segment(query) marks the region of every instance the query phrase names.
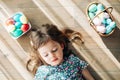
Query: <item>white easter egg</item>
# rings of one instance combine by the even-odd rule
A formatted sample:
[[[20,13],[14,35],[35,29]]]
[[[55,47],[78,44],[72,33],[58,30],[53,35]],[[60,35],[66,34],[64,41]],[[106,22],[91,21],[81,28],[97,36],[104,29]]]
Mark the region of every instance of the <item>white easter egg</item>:
[[[100,26],[101,24],[101,20],[97,17],[95,18],[94,18],[93,22],[96,26]]]
[[[101,25],[102,26],[96,26],[96,30],[101,33],[105,33],[106,31],[106,30],[105,26]]]
[[[104,14],[104,18],[110,18],[109,14],[106,12]]]

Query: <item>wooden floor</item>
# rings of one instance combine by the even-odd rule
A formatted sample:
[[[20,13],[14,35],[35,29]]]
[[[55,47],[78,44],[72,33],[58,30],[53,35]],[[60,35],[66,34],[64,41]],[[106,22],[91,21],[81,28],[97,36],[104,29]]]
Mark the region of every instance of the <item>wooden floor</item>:
[[[23,12],[31,23],[32,27],[39,26],[42,24],[48,23],[58,25],[60,30],[61,29],[66,28],[66,27],[71,28],[82,33],[85,40],[85,43],[81,48],[78,43],[77,45],[73,43],[73,45],[78,52],[80,53],[79,55],[90,64],[89,69],[91,73],[95,78],[97,80],[119,80],[120,78],[120,8],[120,0],[0,0],[0,80],[33,80],[33,75],[26,70],[25,66],[27,59],[29,52],[30,54],[29,41],[29,32],[24,35],[18,39],[16,40],[12,38],[11,37],[8,33],[5,28],[5,24],[4,23],[6,19],[14,14],[14,13],[19,12]],[[108,7],[112,6],[113,8],[112,14],[117,24],[117,27],[114,33],[110,36],[106,37],[102,37],[98,35],[95,31],[89,24],[86,14],[86,10],[88,5],[93,1],[97,1],[102,3],[107,7]]]

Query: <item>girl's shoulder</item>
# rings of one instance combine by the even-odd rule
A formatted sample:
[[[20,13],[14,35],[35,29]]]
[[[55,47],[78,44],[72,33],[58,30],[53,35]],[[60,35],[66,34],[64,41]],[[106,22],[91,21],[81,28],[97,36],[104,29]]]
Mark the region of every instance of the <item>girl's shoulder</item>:
[[[49,72],[49,67],[45,65],[43,65],[41,66],[37,69],[34,79],[35,80],[40,80],[45,78],[45,75],[46,77]]]

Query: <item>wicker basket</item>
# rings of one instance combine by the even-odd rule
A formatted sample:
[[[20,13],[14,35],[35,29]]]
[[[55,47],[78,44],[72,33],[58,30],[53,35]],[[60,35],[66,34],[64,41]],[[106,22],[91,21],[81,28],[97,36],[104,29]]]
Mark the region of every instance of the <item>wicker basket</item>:
[[[111,32],[108,34],[104,33],[100,33],[100,32],[96,30],[96,26],[93,22],[94,19],[100,15],[100,14],[105,12],[109,14],[111,20],[114,21],[114,18],[111,13],[113,9],[114,8],[110,7],[106,8],[102,3],[98,2],[93,2],[89,4],[86,11],[87,16],[90,24],[94,29],[100,36],[108,36],[112,34],[115,30],[115,28],[113,28]],[[95,5],[100,4],[102,4],[104,6],[104,10],[101,11],[97,14],[91,19],[89,15],[88,16],[89,12],[89,9],[88,11],[89,7],[93,4],[97,4]]]

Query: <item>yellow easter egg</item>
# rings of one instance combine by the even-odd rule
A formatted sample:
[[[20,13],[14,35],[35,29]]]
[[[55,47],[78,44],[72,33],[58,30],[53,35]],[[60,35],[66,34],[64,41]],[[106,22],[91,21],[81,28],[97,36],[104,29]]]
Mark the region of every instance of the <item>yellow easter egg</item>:
[[[28,20],[27,19],[23,14],[20,18],[21,23],[26,24],[27,24]]]

